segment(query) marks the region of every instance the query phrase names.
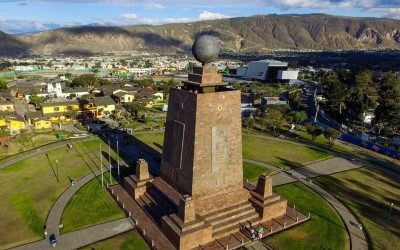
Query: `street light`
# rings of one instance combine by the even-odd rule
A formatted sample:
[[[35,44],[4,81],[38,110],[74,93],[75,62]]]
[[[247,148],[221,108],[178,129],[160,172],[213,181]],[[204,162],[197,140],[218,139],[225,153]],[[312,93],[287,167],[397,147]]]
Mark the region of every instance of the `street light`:
[[[390,202],[390,207],[387,221],[385,227],[385,232],[389,224],[391,216],[392,210],[394,205],[393,201],[391,204]]]
[[[56,169],[57,181],[59,181],[59,175],[58,164],[58,160],[54,161],[56,162],[56,167],[55,165]]]

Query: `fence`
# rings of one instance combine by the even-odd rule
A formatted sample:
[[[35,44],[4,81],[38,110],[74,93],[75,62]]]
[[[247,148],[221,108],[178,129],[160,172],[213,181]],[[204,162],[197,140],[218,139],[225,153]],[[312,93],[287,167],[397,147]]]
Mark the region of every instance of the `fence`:
[[[347,134],[343,133],[339,139],[343,141],[357,145],[376,152],[386,155],[393,158],[398,159],[400,158],[400,152],[386,147],[382,146],[378,144],[363,140],[361,138],[352,136]]]

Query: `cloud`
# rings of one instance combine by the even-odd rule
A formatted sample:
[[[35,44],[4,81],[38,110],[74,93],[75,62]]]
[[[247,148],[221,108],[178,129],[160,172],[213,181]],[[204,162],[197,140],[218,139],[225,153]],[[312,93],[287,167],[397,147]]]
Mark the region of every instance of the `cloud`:
[[[213,13],[208,11],[204,11],[202,12],[201,12],[198,18],[200,20],[210,20],[219,19],[230,18],[231,16],[219,13]]]
[[[77,26],[82,24],[74,22],[68,23],[46,22],[35,21],[25,20],[10,20],[2,18],[0,18],[0,30],[7,33],[12,34],[19,34],[31,32],[39,32],[39,31],[55,29],[64,27]]]
[[[159,3],[153,2],[151,2],[147,4],[146,8],[151,9],[156,9],[158,10],[166,8],[164,7],[165,6]]]
[[[127,13],[123,14],[118,18],[114,19],[115,22],[127,20],[132,22],[128,24],[142,24],[157,25],[169,23],[174,23],[193,22],[203,20],[210,20],[219,19],[230,18],[231,16],[225,14],[209,12],[210,11],[202,11],[198,16],[197,18],[190,18],[186,17],[174,18],[170,17],[170,18],[157,19],[145,18],[139,16],[135,13]]]

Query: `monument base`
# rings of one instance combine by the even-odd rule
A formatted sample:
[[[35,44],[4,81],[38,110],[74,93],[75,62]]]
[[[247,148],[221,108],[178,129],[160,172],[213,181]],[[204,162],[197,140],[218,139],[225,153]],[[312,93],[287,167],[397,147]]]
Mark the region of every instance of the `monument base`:
[[[263,222],[268,221],[274,218],[285,215],[287,207],[287,200],[283,198],[278,195],[274,194],[272,196],[265,198],[255,193],[252,193],[253,197],[250,200],[255,209],[258,213],[260,215],[262,223]]]
[[[161,223],[161,230],[171,242],[177,249],[191,249],[207,243],[213,240],[212,233],[212,226],[208,223],[198,217],[194,220],[188,223],[183,223],[181,219],[176,214],[172,214],[163,217]]]

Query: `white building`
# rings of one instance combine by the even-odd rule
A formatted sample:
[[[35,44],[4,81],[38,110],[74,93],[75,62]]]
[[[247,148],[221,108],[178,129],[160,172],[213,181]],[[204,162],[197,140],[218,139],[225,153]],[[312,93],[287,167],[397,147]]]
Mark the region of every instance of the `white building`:
[[[274,60],[263,60],[259,61],[252,61],[248,63],[247,69],[243,68],[238,68],[237,75],[241,77],[244,73],[244,78],[250,80],[256,80],[270,82],[279,82],[283,81],[285,82],[297,79],[298,75],[298,70],[288,70],[288,63]]]

